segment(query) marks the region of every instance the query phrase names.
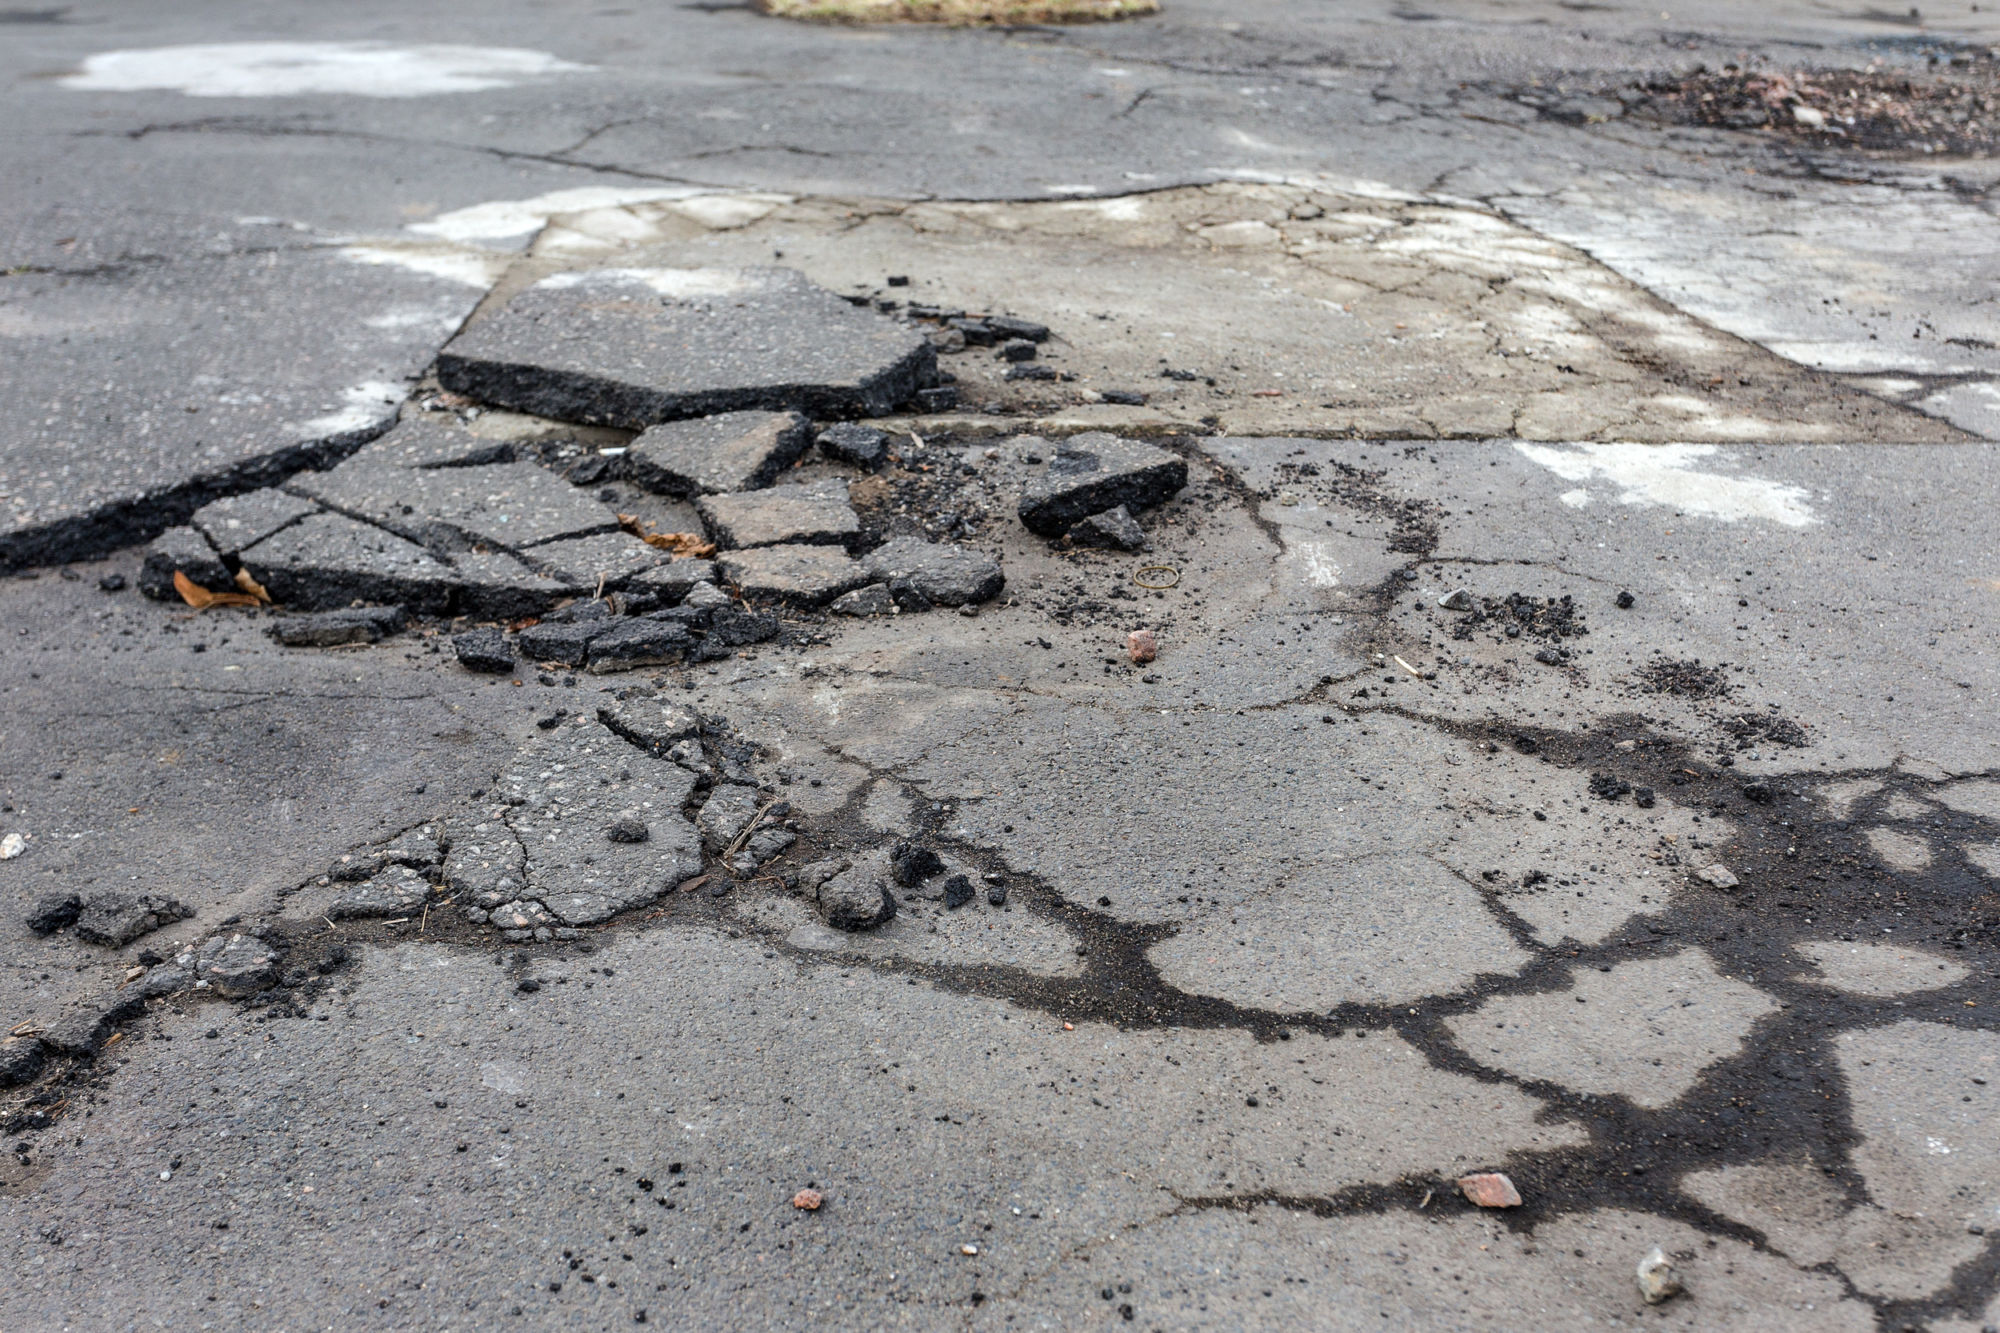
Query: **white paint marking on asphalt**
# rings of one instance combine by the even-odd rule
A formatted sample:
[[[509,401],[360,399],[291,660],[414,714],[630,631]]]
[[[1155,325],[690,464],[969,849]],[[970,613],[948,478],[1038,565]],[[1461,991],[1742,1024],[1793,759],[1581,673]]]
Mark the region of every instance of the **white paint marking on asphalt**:
[[[342,257],[360,263],[391,266],[483,290],[489,289],[505,269],[510,256],[441,245],[415,245],[388,241],[348,245],[340,250]]]
[[[504,240],[530,235],[543,227],[555,215],[691,197],[705,192],[696,186],[630,187],[594,186],[554,191],[522,199],[490,201],[447,212],[429,221],[410,225],[408,231],[458,243]]]
[[[325,94],[402,98],[503,88],[530,78],[587,71],[594,67],[565,61],[547,53],[524,49],[454,45],[401,46],[377,41],[344,42],[240,42],[108,51],[87,58],[78,72],[59,79],[61,86],[82,91],[176,91],[194,97],[273,97]]]
[[[562,288],[617,280],[638,281],[664,296],[679,299],[694,299],[733,296],[750,289],[752,284],[735,271],[667,268],[607,268],[581,273],[559,273],[544,279],[536,285],[547,288]]]
[[[1619,486],[1619,504],[1669,507],[1684,513],[1731,522],[1755,517],[1797,529],[1817,522],[1804,488],[1760,478],[1699,470],[1695,464],[1708,459],[1730,457],[1713,445],[1584,444],[1559,446],[1516,443],[1518,451],[1567,481],[1584,482],[1598,477]]]
[[[1339,586],[1339,565],[1331,558],[1331,546],[1322,542],[1306,542],[1300,544],[1298,549],[1303,565],[1306,582],[1316,587],[1329,588]]]
[[[1588,491],[1580,487],[1563,493],[1557,497],[1559,501],[1568,506],[1581,509],[1589,504],[1590,498]]]
[[[384,382],[368,382],[341,391],[347,406],[328,414],[299,423],[293,427],[313,439],[360,429],[373,425],[392,413],[405,396],[405,390],[401,385]]]
[[[487,1061],[481,1065],[481,1084],[487,1088],[505,1093],[520,1093],[527,1088],[527,1072],[524,1067],[511,1060]]]

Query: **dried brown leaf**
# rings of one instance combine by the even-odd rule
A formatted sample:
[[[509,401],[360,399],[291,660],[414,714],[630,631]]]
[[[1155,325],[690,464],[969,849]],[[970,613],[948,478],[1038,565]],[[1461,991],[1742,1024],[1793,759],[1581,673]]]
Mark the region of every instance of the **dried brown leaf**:
[[[249,594],[263,604],[268,605],[272,603],[272,599],[267,589],[256,580],[247,569],[239,569],[234,577],[235,585],[244,592]]]
[[[698,558],[708,556],[716,550],[716,545],[693,533],[664,533],[652,531],[635,515],[621,513],[616,516],[621,529],[656,548],[669,551],[675,558]]]
[[[246,592],[213,592],[197,584],[182,571],[176,570],[173,577],[174,586],[187,605],[199,610],[231,606],[256,606],[260,604],[259,598]]]

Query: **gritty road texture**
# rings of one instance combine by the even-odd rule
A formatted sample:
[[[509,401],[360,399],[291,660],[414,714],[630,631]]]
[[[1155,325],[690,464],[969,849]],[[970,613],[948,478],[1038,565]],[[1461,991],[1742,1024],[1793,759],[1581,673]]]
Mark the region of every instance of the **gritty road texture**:
[[[1118,24],[978,30],[792,24],[745,7],[345,6],[258,28],[232,5],[0,10],[10,189],[0,220],[0,887],[0,1328],[1470,1328],[1513,1326],[1972,1332],[2000,1322],[2000,767],[1995,760],[1999,354],[1991,341],[1994,15],[1766,6],[1187,4]]]

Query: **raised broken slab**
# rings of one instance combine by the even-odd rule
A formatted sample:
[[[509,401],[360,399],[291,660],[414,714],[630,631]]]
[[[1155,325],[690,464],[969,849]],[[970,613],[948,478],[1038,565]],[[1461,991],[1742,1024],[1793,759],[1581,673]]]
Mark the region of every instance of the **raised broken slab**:
[[[899,538],[888,542],[867,556],[864,563],[869,580],[887,583],[893,595],[905,584],[923,600],[937,605],[956,606],[986,601],[999,593],[1006,582],[998,562],[983,553],[952,545],[930,543],[914,538]]]
[[[365,461],[351,461],[328,473],[306,474],[288,483],[288,490],[384,528],[439,554],[489,546],[515,551],[563,539],[616,531],[617,520],[614,512],[537,464],[497,463],[474,467],[412,469]]]
[[[562,623],[543,622],[523,629],[517,637],[517,645],[523,657],[536,662],[576,666],[585,663],[591,642],[613,628],[612,622],[605,619]]]
[[[571,587],[540,576],[500,551],[464,552],[448,560],[394,534],[342,514],[312,514],[242,553],[242,564],[281,606],[302,610],[336,609],[356,602],[402,605],[420,614],[460,613],[509,617],[535,613],[574,591]]]
[[[359,643],[372,643],[401,631],[408,621],[401,607],[379,607],[348,608],[282,617],[271,626],[269,632],[278,642],[289,646],[323,647]]]
[[[452,641],[455,654],[460,664],[470,670],[496,674],[510,673],[514,670],[515,660],[502,631],[496,628],[480,628],[455,636]]]
[[[685,625],[672,621],[640,617],[623,619],[590,641],[587,654],[587,669],[597,674],[648,666],[673,665],[681,662],[697,647],[697,641]]]
[[[678,603],[700,585],[712,586],[716,573],[714,564],[708,559],[680,559],[645,570],[626,581],[625,590],[630,597],[655,597],[659,602]]]
[[[441,384],[475,399],[558,420],[641,429],[664,421],[750,409],[802,411],[821,420],[885,414],[910,398],[935,377],[935,350],[922,333],[850,303],[786,268],[656,269],[610,268],[545,277],[451,340],[436,361]]]
[[[355,602],[402,604],[424,613],[442,612],[450,605],[452,587],[452,570],[413,542],[343,515],[320,513],[306,517],[241,553],[243,564],[281,605],[305,610],[334,609]]]
[[[612,590],[622,588],[635,576],[673,561],[672,554],[625,532],[615,531],[548,542],[521,553],[522,559],[548,577],[575,588]]]
[[[740,589],[744,597],[773,598],[805,605],[821,605],[847,591],[872,581],[866,569],[836,547],[787,544],[730,552],[716,562],[723,578]]]
[[[197,585],[215,591],[233,588],[231,573],[207,539],[192,527],[175,527],[163,532],[149,547],[141,568],[138,581],[142,593],[157,600],[177,600],[179,596],[173,582],[174,572],[182,572]]]
[[[884,430],[856,423],[848,422],[834,425],[818,435],[816,442],[822,454],[839,461],[872,470],[881,467],[887,458],[889,436]]]
[[[470,432],[448,415],[413,414],[403,418],[383,436],[361,447],[348,462],[406,468],[448,468],[514,461],[515,449],[510,441],[486,439]]]
[[[660,493],[683,495],[736,492],[768,486],[803,454],[811,437],[811,423],[797,413],[741,411],[660,425],[646,431],[631,444],[625,459],[626,473],[634,483]]]
[[[1072,438],[1054,451],[1044,470],[1030,480],[1019,503],[1019,516],[1031,531],[1049,538],[1059,537],[1080,520],[1121,505],[1133,511],[1162,502],[1175,494],[1187,484],[1186,461],[1156,446],[1093,431]]]
[[[599,707],[598,719],[612,731],[632,743],[664,757],[675,743],[698,734],[701,725],[699,716],[684,704],[649,694],[639,694]]]
[[[318,506],[311,501],[278,490],[266,489],[217,500],[195,511],[189,524],[204,536],[220,555],[231,556],[316,511]]]
[[[845,478],[829,478],[803,484],[779,486],[749,492],[707,496],[696,506],[711,539],[727,549],[791,543],[810,544],[847,544],[860,534],[859,518],[850,502],[849,484]]]
[[[92,943],[117,948],[168,924],[193,917],[193,909],[171,897],[149,893],[131,894],[115,891],[103,891],[84,899],[73,928],[77,936]]]

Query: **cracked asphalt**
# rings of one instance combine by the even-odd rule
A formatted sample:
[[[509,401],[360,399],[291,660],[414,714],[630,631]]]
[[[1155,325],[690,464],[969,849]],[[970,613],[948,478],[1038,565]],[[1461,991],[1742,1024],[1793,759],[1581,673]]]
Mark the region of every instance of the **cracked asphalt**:
[[[1821,122],[1704,124],[1659,117],[1647,86],[1726,73],[1840,70],[1870,88],[1990,79],[2000,15],[1820,5],[1170,2],[1163,16],[1103,27],[943,32],[791,26],[735,5],[356,5],[275,15],[222,4],[0,8],[7,193],[0,212],[0,1021],[0,1328],[1495,1328],[1978,1330],[2000,1324],[2000,791],[1996,707],[1994,163],[1921,140],[1853,148]],[[599,266],[634,273],[780,264],[927,337],[958,396],[877,419],[896,454],[878,474],[805,464],[850,489],[860,538],[954,541],[1000,562],[1005,590],[970,606],[853,617],[771,603],[777,633],[708,659],[605,676],[548,664],[468,672],[437,615],[373,643],[288,648],[265,633],[284,612],[142,599],[146,545],[214,500],[310,478],[417,415],[560,472],[645,530],[699,532],[697,509],[617,471],[632,432],[538,420],[441,390],[438,351],[539,282]],[[690,815],[688,881],[525,930],[421,888],[405,916],[349,915],[350,866],[436,837],[524,839],[529,877],[585,874],[566,787],[638,776]],[[1128,553],[1029,534],[1014,505],[1065,440],[1095,429],[1148,439],[1187,464],[1188,486],[1138,517],[1150,549]],[[42,899],[109,890],[172,896],[193,914],[113,946],[27,925]],[[904,842],[942,858],[874,930],[834,929],[818,884],[846,863],[886,875]],[[278,960],[255,986],[155,987],[179,957],[239,935]],[[773,803],[775,842],[735,868],[753,826],[702,807],[710,770]],[[656,699],[708,719],[672,754],[610,714]],[[1000,360],[964,311],[1047,325],[1025,361]],[[1649,1306],[1634,1274],[1658,1246],[1685,1290]],[[1505,1171],[1522,1205],[1475,1208],[1455,1181]]]

